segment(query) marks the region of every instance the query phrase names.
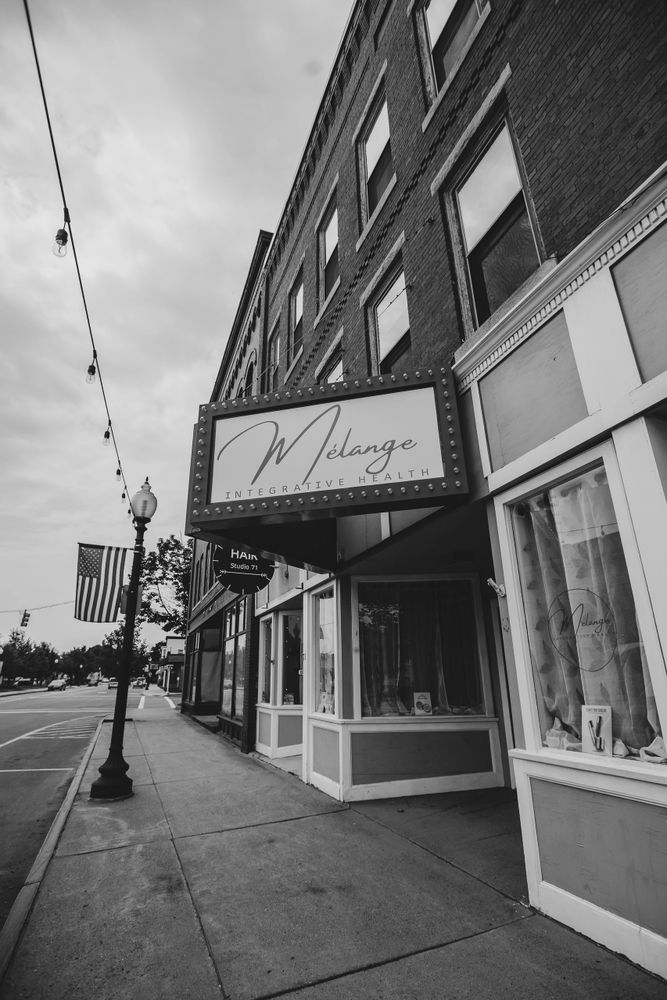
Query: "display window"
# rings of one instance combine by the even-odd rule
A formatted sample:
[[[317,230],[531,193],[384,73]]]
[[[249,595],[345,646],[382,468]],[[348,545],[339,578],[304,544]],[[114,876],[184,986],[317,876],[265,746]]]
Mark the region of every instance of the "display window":
[[[644,624],[654,633],[649,601],[634,591],[628,564],[632,551],[627,551],[623,539],[632,547],[632,532],[622,532],[618,507],[622,502],[620,482],[616,490],[616,503],[606,465],[601,457],[595,464],[535,489],[505,505],[519,587],[518,609],[522,618],[540,740],[543,747],[655,762],[665,749],[649,663],[652,655],[655,664],[656,643],[647,651],[639,611],[640,599]]]
[[[221,714],[231,719],[242,720],[245,702],[246,688],[246,646],[247,642],[246,625],[246,598],[242,597],[226,606],[223,613],[223,630],[224,634],[221,706]]]
[[[259,704],[272,704],[273,700],[272,692],[274,671],[273,666],[275,661],[273,646],[273,618],[269,617],[262,620],[259,627],[260,639],[260,645],[257,700]]]
[[[281,636],[281,688],[282,694],[278,704],[287,705],[301,705],[303,701],[302,640],[302,613],[300,611],[280,614]]]
[[[315,710],[321,714],[336,715],[335,695],[336,657],[336,605],[334,588],[329,588],[314,597],[315,609],[315,621],[318,656],[316,670]]]
[[[359,645],[359,666],[361,715],[365,717],[420,716],[479,716],[491,713],[490,695],[481,646],[483,633],[476,583],[471,577],[431,579],[359,580],[356,585]]]

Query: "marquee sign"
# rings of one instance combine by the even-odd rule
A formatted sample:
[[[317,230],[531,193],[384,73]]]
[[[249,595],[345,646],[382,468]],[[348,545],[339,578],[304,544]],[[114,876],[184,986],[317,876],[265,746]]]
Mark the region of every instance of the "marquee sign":
[[[253,539],[253,524],[261,536],[260,526],[295,523],[320,518],[433,505],[467,494],[467,485],[453,379],[449,368],[399,375],[383,375],[353,381],[302,388],[202,405],[195,431],[186,531],[213,540],[223,537]]]

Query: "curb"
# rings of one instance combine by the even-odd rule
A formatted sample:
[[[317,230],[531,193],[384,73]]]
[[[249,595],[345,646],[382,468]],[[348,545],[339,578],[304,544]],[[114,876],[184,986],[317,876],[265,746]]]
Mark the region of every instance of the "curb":
[[[0,932],[0,982],[2,981],[17,945],[43,878],[53,855],[59,838],[79,789],[105,720],[100,718],[94,737],[89,745],[33,864]]]

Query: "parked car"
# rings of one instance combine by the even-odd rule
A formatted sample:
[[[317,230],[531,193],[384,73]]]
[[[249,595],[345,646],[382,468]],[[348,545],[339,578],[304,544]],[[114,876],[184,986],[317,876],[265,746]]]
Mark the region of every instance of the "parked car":
[[[108,681],[108,689],[117,688],[118,686],[118,682],[117,678],[113,677],[111,677]]]
[[[145,678],[141,677],[135,679],[132,683],[132,687],[137,688],[146,688],[146,682]]]
[[[63,691],[66,689],[67,685],[66,681],[63,679],[54,679],[49,683],[47,687],[47,691]]]

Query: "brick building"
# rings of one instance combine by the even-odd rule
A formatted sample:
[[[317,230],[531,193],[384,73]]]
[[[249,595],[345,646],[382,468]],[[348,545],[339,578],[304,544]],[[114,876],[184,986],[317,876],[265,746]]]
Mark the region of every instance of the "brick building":
[[[666,298],[667,13],[663,3],[500,0],[356,1],[274,237],[261,233],[217,380],[196,424],[187,529],[196,539],[183,710],[209,713],[226,735],[274,760],[285,760],[305,780],[341,800],[508,785],[518,790],[531,903],[655,971],[667,974],[664,850],[667,780],[662,726],[667,718],[667,592],[662,569],[667,559],[667,350],[663,329]],[[268,586],[225,589],[213,561],[220,546],[273,563]]]

